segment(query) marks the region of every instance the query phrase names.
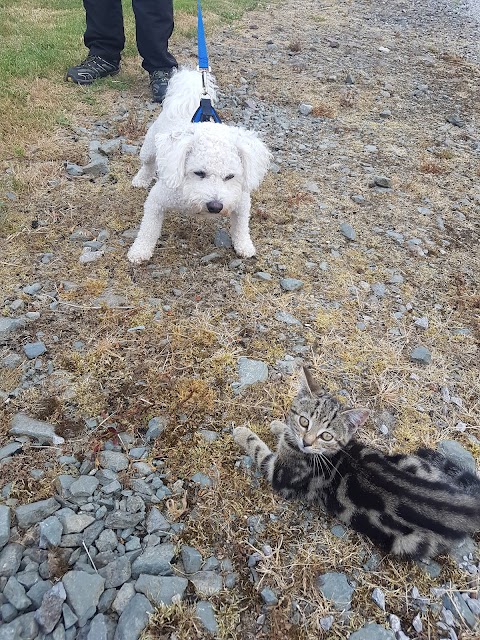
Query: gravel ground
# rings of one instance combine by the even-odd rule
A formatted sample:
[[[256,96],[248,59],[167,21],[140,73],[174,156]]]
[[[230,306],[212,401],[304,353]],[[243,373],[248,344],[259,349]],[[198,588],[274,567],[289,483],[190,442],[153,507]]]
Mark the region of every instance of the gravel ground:
[[[452,556],[425,565],[384,559],[371,545],[315,509],[279,501],[232,443],[231,426],[248,422],[268,439],[268,421],[282,415],[292,395],[290,379],[298,360],[307,360],[328,388],[351,402],[371,407],[373,418],[363,437],[389,452],[433,445],[472,470],[480,459],[478,356],[479,324],[478,240],[480,131],[478,126],[479,30],[475,4],[392,2],[285,3],[258,10],[209,37],[209,54],[222,92],[217,106],[225,122],[256,129],[273,150],[272,170],[254,199],[251,233],[259,256],[247,261],[236,258],[223,222],[170,216],[152,262],[134,269],[125,258],[140,219],[145,192],[130,187],[146,125],[157,113],[140,82],[127,92],[112,91],[96,120],[80,117],[28,151],[27,162],[9,161],[8,237],[2,240],[0,275],[4,287],[0,325],[1,470],[0,539],[0,639],[240,638],[475,639],[479,632],[479,541],[469,540]],[[195,46],[178,42],[179,61],[195,65]],[[138,72],[127,62],[125,74]]]

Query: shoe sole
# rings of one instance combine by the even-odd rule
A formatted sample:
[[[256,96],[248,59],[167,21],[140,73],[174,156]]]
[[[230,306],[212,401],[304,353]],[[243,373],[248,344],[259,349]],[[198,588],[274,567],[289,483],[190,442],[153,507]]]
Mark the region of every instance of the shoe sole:
[[[65,81],[69,82],[74,83],[81,86],[88,86],[92,84],[98,80],[101,79],[111,76],[114,76],[120,73],[120,69],[110,72],[106,75],[96,79],[89,81],[82,81],[73,79],[72,76],[66,75],[65,80]]]

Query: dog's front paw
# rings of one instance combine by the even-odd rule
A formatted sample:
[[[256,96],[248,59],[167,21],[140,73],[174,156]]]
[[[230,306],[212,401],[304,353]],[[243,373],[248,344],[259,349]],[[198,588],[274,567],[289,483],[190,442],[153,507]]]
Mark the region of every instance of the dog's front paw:
[[[132,180],[131,184],[135,187],[144,188],[148,188],[150,184],[151,180],[146,180],[148,179],[143,178],[137,174]]]
[[[244,449],[247,449],[247,440],[250,435],[254,435],[250,429],[246,427],[236,427],[233,431],[233,437],[235,442]]]
[[[135,264],[139,264],[150,259],[152,255],[152,252],[144,249],[144,247],[138,246],[134,243],[128,252],[127,257],[129,261]]]
[[[239,243],[234,246],[236,252],[240,257],[247,258],[253,257],[256,253],[256,249],[251,241],[247,241],[245,242]]]

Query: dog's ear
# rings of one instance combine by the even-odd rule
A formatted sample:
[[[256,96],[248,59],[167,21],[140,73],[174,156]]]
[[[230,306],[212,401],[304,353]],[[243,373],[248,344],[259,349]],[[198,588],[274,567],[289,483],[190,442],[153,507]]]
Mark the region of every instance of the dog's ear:
[[[271,158],[271,154],[267,147],[259,137],[254,132],[236,127],[236,144],[244,169],[244,174],[245,190],[249,192],[257,188],[260,184],[268,170]]]
[[[194,125],[190,125],[185,128],[157,134],[155,138],[157,171],[168,187],[175,189],[179,188],[184,179],[186,159],[193,142],[194,132]]]

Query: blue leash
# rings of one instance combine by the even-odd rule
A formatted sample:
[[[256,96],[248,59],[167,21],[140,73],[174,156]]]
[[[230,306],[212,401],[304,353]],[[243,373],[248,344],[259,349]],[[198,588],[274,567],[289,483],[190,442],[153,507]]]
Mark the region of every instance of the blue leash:
[[[200,101],[200,105],[191,120],[192,123],[207,122],[212,121],[216,123],[221,123],[221,119],[213,107],[207,91],[207,75],[210,71],[202,13],[200,0],[197,0],[198,22],[198,70],[202,73],[203,96]]]

